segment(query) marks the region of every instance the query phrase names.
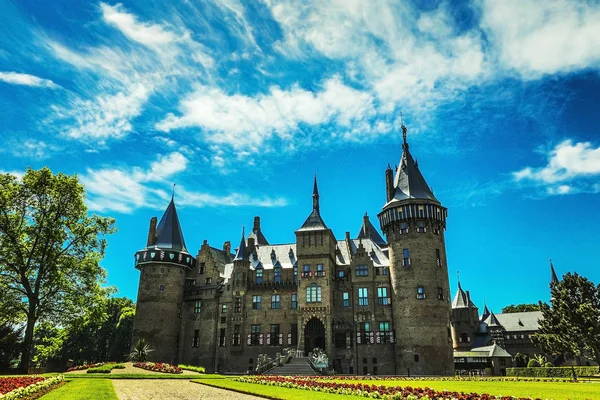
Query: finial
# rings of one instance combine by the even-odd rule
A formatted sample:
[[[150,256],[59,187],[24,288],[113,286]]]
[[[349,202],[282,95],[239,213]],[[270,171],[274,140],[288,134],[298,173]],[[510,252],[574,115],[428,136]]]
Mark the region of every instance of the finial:
[[[415,159],[415,163],[414,164],[417,169],[418,167],[418,159],[419,158]]]
[[[174,200],[174,193],[176,184],[174,182],[172,189],[172,200]]]
[[[407,137],[407,129],[403,122],[403,119],[402,112],[400,112],[401,122],[401,126],[403,138],[403,149],[407,149],[408,148]]]
[[[558,283],[559,281],[556,273],[551,259],[550,259],[551,277],[551,284],[554,283]]]
[[[459,270],[457,270],[457,274],[458,286],[459,290],[463,290],[461,289],[460,278],[460,274]]]
[[[313,197],[313,210],[316,210],[317,212],[321,211],[319,209],[319,196],[318,189],[316,171],[315,174],[314,178]]]

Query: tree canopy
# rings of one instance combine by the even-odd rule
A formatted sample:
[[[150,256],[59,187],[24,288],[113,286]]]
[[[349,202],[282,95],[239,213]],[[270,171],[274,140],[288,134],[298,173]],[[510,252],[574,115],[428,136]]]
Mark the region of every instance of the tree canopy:
[[[10,174],[0,174],[0,282],[2,286],[4,301],[12,307],[10,317],[21,318],[26,321],[21,360],[21,370],[26,371],[32,356],[34,328],[38,321],[50,321],[61,324],[82,313],[85,305],[98,300],[103,295],[101,285],[106,274],[99,264],[104,255],[106,246],[105,235],[115,232],[114,219],[89,214],[85,202],[85,192],[76,175],[53,174],[47,167],[40,170],[29,169],[20,180]]]
[[[600,364],[600,287],[576,273],[567,273],[561,281],[551,283],[551,296],[550,305],[540,302],[540,307],[544,318],[540,322],[540,328],[536,334],[532,335],[532,341],[546,352],[552,354],[560,354],[568,352],[574,355],[589,355]]]
[[[502,308],[501,312],[504,313],[515,313],[520,312],[539,311],[541,307],[537,304],[524,304],[512,305],[512,304],[503,308]]]

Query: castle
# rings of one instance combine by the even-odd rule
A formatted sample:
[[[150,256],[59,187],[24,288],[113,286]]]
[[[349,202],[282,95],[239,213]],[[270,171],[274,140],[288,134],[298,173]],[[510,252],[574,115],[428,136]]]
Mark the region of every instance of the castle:
[[[207,371],[241,373],[255,369],[259,354],[274,355],[286,348],[297,349],[299,354],[311,352],[315,348],[324,349],[335,373],[351,374],[454,375],[449,284],[444,235],[446,226],[447,210],[434,195],[409,151],[406,126],[402,125],[403,141],[400,163],[395,172],[388,166],[385,172],[386,201],[378,217],[385,241],[365,214],[358,237],[352,238],[348,233],[338,241],[320,214],[320,200],[316,177],[314,181],[312,208],[306,220],[295,232],[296,242],[284,244],[270,244],[261,229],[259,217],[255,217],[251,232],[246,236],[244,230],[237,250],[227,242],[220,248],[211,247],[205,240],[195,257],[191,255],[185,243],[173,198],[157,226],[157,217],[151,219],[146,247],[135,254],[135,267],[141,272],[134,329],[134,342],[143,337],[155,351],[150,354],[152,360],[205,366]]]

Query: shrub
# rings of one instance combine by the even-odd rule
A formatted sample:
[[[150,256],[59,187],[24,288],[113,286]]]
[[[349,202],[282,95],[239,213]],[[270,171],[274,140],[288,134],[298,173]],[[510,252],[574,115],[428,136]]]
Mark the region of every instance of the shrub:
[[[557,377],[572,378],[574,369],[576,376],[590,376],[598,374],[598,366],[576,366],[572,367],[568,366],[566,367],[550,367],[546,368],[542,367],[522,368],[507,368],[506,370],[507,376],[532,377]]]
[[[96,367],[87,369],[87,373],[110,373],[114,368],[122,369],[126,367],[122,364],[109,363]]]
[[[548,368],[553,367],[553,364],[550,362],[546,362],[544,365],[544,367]]]
[[[537,359],[530,359],[527,365],[527,369],[528,368],[540,367],[540,364]]]

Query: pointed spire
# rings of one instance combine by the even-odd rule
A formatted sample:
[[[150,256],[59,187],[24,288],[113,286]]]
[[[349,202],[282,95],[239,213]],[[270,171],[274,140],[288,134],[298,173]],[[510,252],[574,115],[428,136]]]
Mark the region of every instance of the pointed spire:
[[[156,240],[154,246],[164,249],[169,249],[188,252],[187,251],[177,212],[174,201],[174,194],[156,229]]]
[[[241,239],[240,244],[236,252],[236,254],[234,258],[234,261],[239,261],[244,260],[245,255],[246,251],[245,229],[243,225],[242,230],[242,235]]]
[[[484,302],[484,308],[483,313],[480,319],[481,322],[483,322],[489,317],[490,313],[489,309],[488,308],[485,299]]]
[[[559,282],[559,280],[556,273],[551,259],[550,260],[551,278],[551,284],[555,284]]]
[[[172,202],[174,199],[174,193],[176,184],[174,182],[172,189]]]
[[[492,310],[489,315],[484,322],[486,323],[488,327],[502,326],[501,324],[493,312]]]
[[[460,281],[460,276],[458,279],[458,289],[456,293],[452,302],[452,309],[459,308],[476,308],[470,297],[462,288]],[[458,270],[456,274],[459,274]]]
[[[314,179],[313,196],[312,194],[313,200],[313,210],[314,210],[318,213],[320,213],[319,199],[319,195],[317,181],[317,176],[315,171]]]

